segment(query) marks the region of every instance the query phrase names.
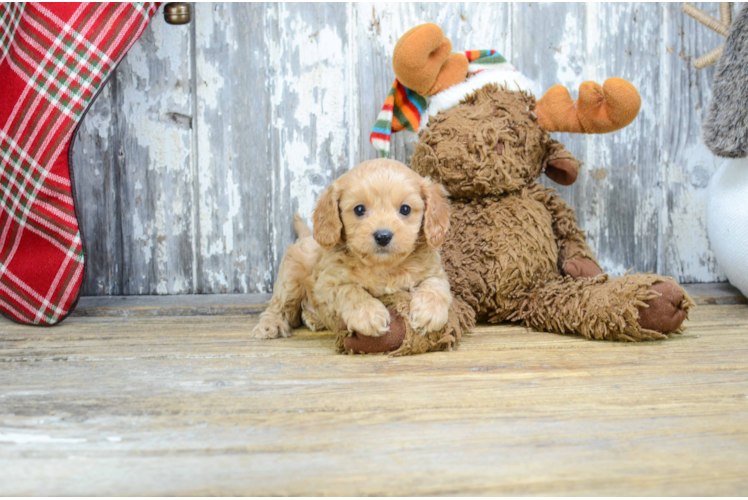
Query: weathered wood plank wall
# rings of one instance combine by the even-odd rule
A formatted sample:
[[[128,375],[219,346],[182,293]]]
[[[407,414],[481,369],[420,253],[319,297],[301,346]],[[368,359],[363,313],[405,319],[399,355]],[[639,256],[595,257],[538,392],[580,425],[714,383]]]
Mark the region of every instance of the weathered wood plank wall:
[[[719,163],[700,141],[701,124],[710,100],[714,67],[697,72],[691,60],[721,43],[720,38],[680,12],[680,4],[197,4],[191,26],[166,26],[160,13],[126,58],[86,118],[73,152],[89,265],[83,293],[90,295],[122,294],[243,293],[269,292],[286,245],[293,241],[291,218],[297,209],[308,221],[316,197],[332,179],[361,161],[377,156],[368,141],[369,130],[392,83],[391,53],[400,34],[422,22],[437,22],[457,49],[494,48],[507,55],[518,68],[547,88],[558,82],[574,90],[585,80],[621,76],[636,84],[644,100],[639,119],[625,130],[605,136],[557,135],[585,165],[575,186],[558,189],[575,208],[604,269],[616,275],[632,269],[672,275],[682,282],[724,281],[708,245],[704,213],[706,184]],[[407,162],[413,146],[397,134],[393,142],[394,157]],[[718,17],[716,4],[697,4]]]

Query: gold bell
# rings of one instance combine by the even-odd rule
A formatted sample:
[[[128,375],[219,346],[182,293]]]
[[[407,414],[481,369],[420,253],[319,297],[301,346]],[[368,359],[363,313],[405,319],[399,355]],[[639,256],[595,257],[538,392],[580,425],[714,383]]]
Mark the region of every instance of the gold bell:
[[[173,3],[167,3],[164,8],[164,17],[166,22],[173,25],[182,25],[190,23],[191,19],[191,8],[189,3],[175,2]]]

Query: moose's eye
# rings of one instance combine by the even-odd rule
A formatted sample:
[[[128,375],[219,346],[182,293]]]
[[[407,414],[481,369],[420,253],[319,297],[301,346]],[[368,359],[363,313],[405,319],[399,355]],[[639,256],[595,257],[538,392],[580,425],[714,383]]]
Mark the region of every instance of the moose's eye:
[[[405,204],[400,207],[400,214],[407,216],[411,213],[411,208],[409,205],[405,205]]]
[[[354,212],[356,216],[360,217],[364,215],[366,211],[366,209],[364,205],[359,205],[354,208]]]

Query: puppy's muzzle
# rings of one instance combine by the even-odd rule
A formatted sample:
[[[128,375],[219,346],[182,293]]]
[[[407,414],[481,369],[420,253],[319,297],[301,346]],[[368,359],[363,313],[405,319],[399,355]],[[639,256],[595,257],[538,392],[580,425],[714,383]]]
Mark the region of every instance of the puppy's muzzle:
[[[393,237],[393,233],[388,230],[379,230],[375,232],[374,231],[373,236],[375,241],[378,245],[382,247],[386,247],[391,241]]]

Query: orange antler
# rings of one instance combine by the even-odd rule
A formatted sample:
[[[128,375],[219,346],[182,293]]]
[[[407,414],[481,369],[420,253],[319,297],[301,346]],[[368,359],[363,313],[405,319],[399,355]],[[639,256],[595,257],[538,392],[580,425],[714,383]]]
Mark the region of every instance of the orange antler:
[[[452,45],[449,39],[445,37],[441,28],[435,24],[429,23],[413,28],[407,32],[398,40],[393,53],[393,68],[398,79],[403,85],[422,95],[433,95],[442,90],[465,80],[467,74],[468,64],[466,56],[461,53],[451,53]]]
[[[550,132],[554,131],[580,133],[608,133],[622,128],[630,124],[638,114],[641,103],[641,98],[636,88],[629,82],[620,78],[608,78],[603,86],[591,81],[584,82],[580,87],[578,100],[574,102],[565,86],[557,85],[548,90],[536,105],[535,112],[538,117],[538,123],[541,128]]]

